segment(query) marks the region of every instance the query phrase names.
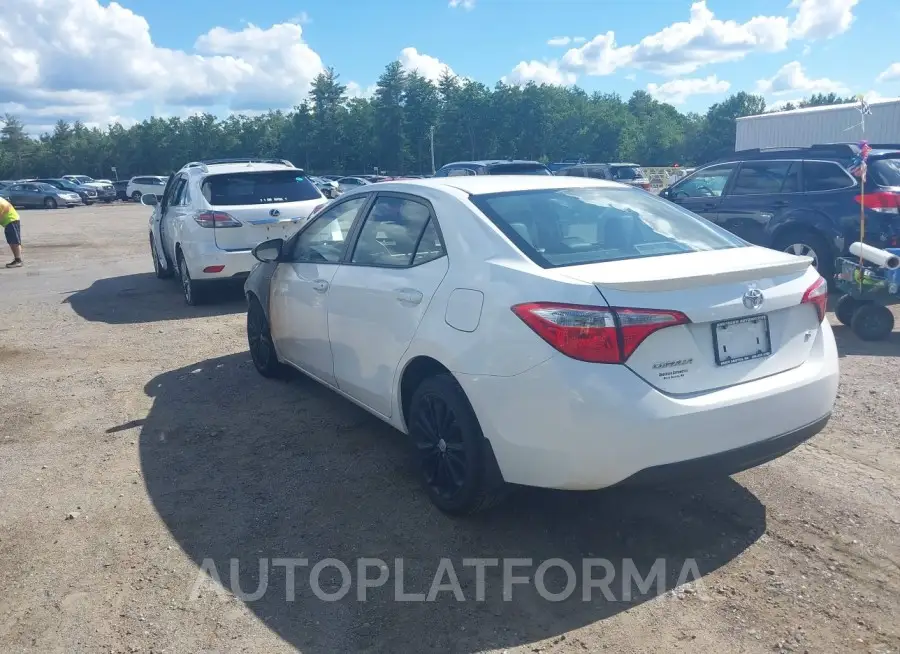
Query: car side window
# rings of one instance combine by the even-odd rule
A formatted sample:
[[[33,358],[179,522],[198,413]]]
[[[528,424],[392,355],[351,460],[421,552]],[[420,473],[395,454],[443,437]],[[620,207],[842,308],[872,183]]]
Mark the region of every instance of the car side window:
[[[446,253],[444,246],[437,229],[436,221],[432,217],[428,222],[420,239],[412,264],[414,266],[429,262],[443,257]]]
[[[587,173],[587,177],[591,178],[604,180],[609,179],[605,169],[601,167],[589,167],[585,169]]]
[[[390,196],[380,196],[374,203],[362,228],[350,261],[357,264],[390,267],[406,267],[411,265],[416,254],[419,243],[430,217],[430,210],[427,205],[410,199]]]
[[[803,166],[805,191],[810,192],[827,191],[848,188],[855,186],[856,182],[840,165],[834,162],[818,161],[804,161]]]
[[[171,196],[170,206],[181,206],[183,198],[184,190],[186,186],[186,181],[184,178],[180,178],[175,181],[174,189]]]
[[[290,260],[297,263],[339,263],[347,246],[347,239],[357,215],[368,199],[367,194],[341,203],[324,211],[299,233],[293,245]]]
[[[735,182],[729,195],[764,195],[781,193],[791,166],[791,161],[753,161],[743,163],[736,177]]]
[[[670,194],[672,198],[708,198],[721,196],[736,165],[735,163],[728,163],[709,167],[697,172],[674,185],[671,189]]]
[[[473,176],[477,174],[476,171],[470,168],[460,167],[449,170],[446,176]]]

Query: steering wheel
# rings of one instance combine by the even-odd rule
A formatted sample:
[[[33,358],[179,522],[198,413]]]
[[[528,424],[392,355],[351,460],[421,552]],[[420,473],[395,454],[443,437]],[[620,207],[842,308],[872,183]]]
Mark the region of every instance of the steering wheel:
[[[708,197],[714,196],[715,194],[711,188],[705,185],[699,185],[695,187],[699,191],[703,193]]]

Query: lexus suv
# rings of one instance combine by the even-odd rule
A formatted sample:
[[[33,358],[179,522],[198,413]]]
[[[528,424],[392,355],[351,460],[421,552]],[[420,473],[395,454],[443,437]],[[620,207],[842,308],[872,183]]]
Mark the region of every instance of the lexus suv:
[[[851,243],[860,240],[860,215],[865,212],[865,243],[881,248],[897,246],[900,241],[900,146],[873,144],[868,159],[868,171],[864,195],[860,180],[848,171],[860,148],[854,144],[832,144],[790,149],[740,151],[723,161],[701,168],[663,190],[660,196],[708,219],[751,243],[810,257],[822,276],[831,281],[835,272],[835,258],[846,254]]]
[[[142,204],[154,207],[149,223],[149,244],[156,277],[166,278],[177,274],[186,301],[190,306],[202,302],[210,285],[216,282],[245,279],[256,261],[250,252],[254,246],[268,239],[289,237],[306,222],[315,211],[326,204],[327,200],[304,172],[285,160],[244,158],[190,162],[169,178],[159,196],[148,192],[140,197]]]

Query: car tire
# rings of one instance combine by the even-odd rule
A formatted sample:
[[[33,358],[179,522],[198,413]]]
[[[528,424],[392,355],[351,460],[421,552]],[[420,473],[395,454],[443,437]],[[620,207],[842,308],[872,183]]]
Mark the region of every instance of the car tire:
[[[177,257],[179,278],[185,303],[191,306],[196,306],[202,304],[206,299],[203,286],[190,277],[189,269],[185,261],[183,254],[179,251]]]
[[[154,273],[158,279],[167,279],[173,276],[171,266],[164,268],[160,265],[157,250],[152,236],[151,234],[150,239],[151,258],[152,257],[154,268]]]
[[[54,198],[47,197],[44,201],[44,208],[50,210],[58,208],[58,204]]]
[[[91,206],[93,203],[93,201],[85,200],[84,201],[84,205],[87,206]]]
[[[828,284],[833,289],[835,269],[835,254],[824,237],[813,231],[805,229],[790,229],[777,236],[773,245],[774,249],[793,254],[810,256],[814,257],[815,267]]]
[[[134,191],[130,196],[133,202],[139,203],[141,200],[142,195],[140,191]]]
[[[887,338],[894,329],[894,317],[891,311],[885,306],[869,302],[865,302],[856,307],[852,317],[851,330],[861,339],[867,341],[878,341]]]
[[[451,515],[468,515],[488,508],[502,501],[508,493],[508,486],[504,483],[488,440],[484,436],[476,416],[464,392],[452,375],[445,373],[426,378],[413,393],[408,412],[408,431],[413,449],[415,462],[431,501],[442,511]]]
[[[860,306],[860,302],[850,295],[843,295],[838,300],[835,306],[835,315],[839,321],[844,325],[850,327],[852,324],[853,315],[856,309]]]
[[[247,331],[248,345],[252,360],[257,371],[263,376],[269,378],[280,378],[284,376],[287,368],[278,359],[274,346],[267,317],[259,301],[255,296],[251,296],[249,303],[247,317]]]

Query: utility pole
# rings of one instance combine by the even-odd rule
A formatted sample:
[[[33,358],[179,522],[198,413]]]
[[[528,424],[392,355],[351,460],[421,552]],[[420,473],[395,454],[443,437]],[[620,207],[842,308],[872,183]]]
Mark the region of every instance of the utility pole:
[[[434,175],[436,171],[435,169],[434,146],[434,132],[435,128],[432,124],[430,127],[430,143],[431,165],[432,175]]]

